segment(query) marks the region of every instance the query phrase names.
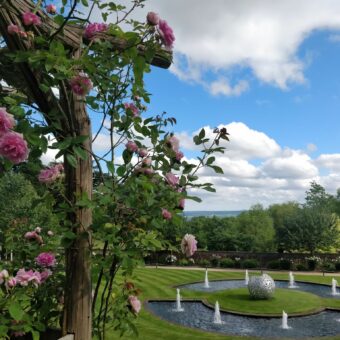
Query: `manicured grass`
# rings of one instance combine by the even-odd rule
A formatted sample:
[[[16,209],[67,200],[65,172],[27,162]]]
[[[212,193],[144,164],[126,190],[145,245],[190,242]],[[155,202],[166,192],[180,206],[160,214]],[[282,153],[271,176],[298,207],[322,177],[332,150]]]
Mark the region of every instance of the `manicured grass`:
[[[234,289],[221,291],[214,293],[208,295],[206,299],[212,305],[214,305],[215,301],[219,301],[220,307],[222,309],[249,314],[272,315],[280,316],[282,314],[282,310],[285,310],[290,316],[301,313],[312,312],[323,308],[323,303],[322,299],[315,295],[309,293],[298,291],[294,291],[286,289],[276,289],[273,298],[266,300],[257,300],[251,299],[247,288],[240,288],[238,289]]]
[[[204,271],[198,270],[186,270],[142,268],[135,271],[134,282],[143,292],[140,298],[144,301],[148,299],[175,299],[176,295],[176,290],[174,286],[192,282],[204,281]],[[205,332],[176,325],[163,320],[147,311],[144,307],[138,318],[136,323],[139,333],[139,339],[144,340],[206,340],[223,339],[227,340],[240,339],[256,339],[253,337],[242,337],[225,335]],[[244,272],[217,272],[209,271],[209,280],[226,279],[244,279]],[[327,277],[307,275],[295,275],[295,281],[301,281],[330,284],[332,277]],[[182,298],[192,298],[207,299],[209,294],[185,290],[181,290]],[[136,336],[127,334],[121,339],[117,333],[111,333],[106,336],[107,340],[123,339],[124,340],[136,340]],[[340,308],[340,300],[330,299],[323,299],[316,297],[326,306]],[[288,273],[281,273],[279,274],[269,274],[275,279],[288,280]],[[323,337],[322,340],[334,340],[339,339],[339,337]]]

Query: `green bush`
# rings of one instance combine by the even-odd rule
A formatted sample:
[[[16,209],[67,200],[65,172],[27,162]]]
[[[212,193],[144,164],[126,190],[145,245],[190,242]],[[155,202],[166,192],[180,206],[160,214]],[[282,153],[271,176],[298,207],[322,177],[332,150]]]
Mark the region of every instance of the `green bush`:
[[[269,261],[267,264],[267,268],[270,269],[280,269],[280,261],[278,260],[271,260],[273,261]]]
[[[285,270],[291,270],[292,268],[292,264],[291,260],[287,259],[280,259],[279,262],[280,265],[280,269]]]
[[[210,265],[210,261],[205,259],[199,261],[199,265],[203,267],[209,267]]]
[[[189,261],[186,259],[181,259],[178,261],[178,265],[181,266],[186,266],[190,265]]]
[[[225,258],[220,261],[220,266],[224,268],[231,268],[235,267],[235,261],[229,258]]]
[[[248,269],[255,268],[259,268],[260,264],[259,266],[259,261],[255,259],[247,259],[242,262],[242,268],[246,268]]]
[[[306,265],[302,264],[297,264],[296,267],[297,270],[300,271],[307,271],[308,269],[308,267]]]
[[[220,259],[216,258],[212,258],[214,259],[211,259],[211,263],[212,267],[219,267],[220,265]]]
[[[313,271],[315,270],[317,265],[317,261],[312,259],[308,259],[307,262],[308,270],[312,270]]]
[[[336,269],[335,264],[330,262],[324,262],[321,267],[323,271],[332,272],[334,272]]]

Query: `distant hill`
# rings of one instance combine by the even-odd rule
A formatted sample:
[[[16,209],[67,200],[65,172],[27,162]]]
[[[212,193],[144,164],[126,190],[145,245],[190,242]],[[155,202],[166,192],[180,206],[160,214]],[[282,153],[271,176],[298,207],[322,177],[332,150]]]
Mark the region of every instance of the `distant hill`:
[[[203,216],[204,217],[215,217],[213,216],[220,217],[228,217],[237,216],[245,210],[240,210],[238,211],[187,211],[183,212],[183,216],[189,218],[190,220],[190,218]]]

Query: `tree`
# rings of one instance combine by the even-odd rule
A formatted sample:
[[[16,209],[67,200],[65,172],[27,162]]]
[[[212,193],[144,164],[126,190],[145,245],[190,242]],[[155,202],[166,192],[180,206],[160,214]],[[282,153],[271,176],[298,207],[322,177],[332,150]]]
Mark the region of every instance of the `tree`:
[[[334,215],[324,210],[320,210],[310,207],[301,207],[294,214],[287,217],[284,221],[284,225],[286,236],[282,240],[285,249],[290,250],[307,251],[313,254],[317,250],[329,250],[330,247],[337,245],[339,233],[338,230],[338,218]]]
[[[331,195],[327,193],[324,187],[314,181],[312,181],[310,187],[310,189],[306,192],[305,201],[305,206],[311,208],[326,210],[332,212],[334,211],[335,198]]]

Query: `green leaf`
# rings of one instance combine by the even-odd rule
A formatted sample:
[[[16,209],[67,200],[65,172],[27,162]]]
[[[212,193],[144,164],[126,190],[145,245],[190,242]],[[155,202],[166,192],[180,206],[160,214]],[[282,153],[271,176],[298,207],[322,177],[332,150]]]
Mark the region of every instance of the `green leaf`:
[[[215,157],[209,157],[206,162],[206,165],[210,165],[215,161]]]
[[[202,189],[210,192],[216,192],[216,189],[210,186],[205,186],[207,187],[203,187]]]
[[[23,316],[24,316],[24,312],[19,303],[15,302],[12,302],[10,305],[8,310],[10,314],[13,319],[18,321],[22,320]]]
[[[123,152],[122,156],[123,156],[124,163],[127,164],[131,161],[133,154],[133,153],[129,151],[126,148]]]
[[[69,153],[67,153],[66,156],[66,158],[68,162],[72,167],[76,168],[77,166],[77,161],[75,157]]]
[[[203,127],[199,133],[198,137],[201,139],[203,139],[205,136],[205,130]]]
[[[189,199],[200,203],[201,202],[203,201],[198,197],[194,196],[187,196],[186,199]]]
[[[88,1],[86,0],[81,0],[81,3],[86,7],[88,7]]]
[[[222,168],[218,166],[214,165],[210,165],[210,166],[215,172],[216,173],[222,174],[224,173]]]
[[[74,152],[77,156],[83,160],[86,160],[88,155],[87,156],[87,152],[84,149],[79,146],[73,146],[73,148],[72,148]]]
[[[109,161],[106,161],[106,164],[108,169],[111,174],[114,174],[115,170],[113,162]]]

